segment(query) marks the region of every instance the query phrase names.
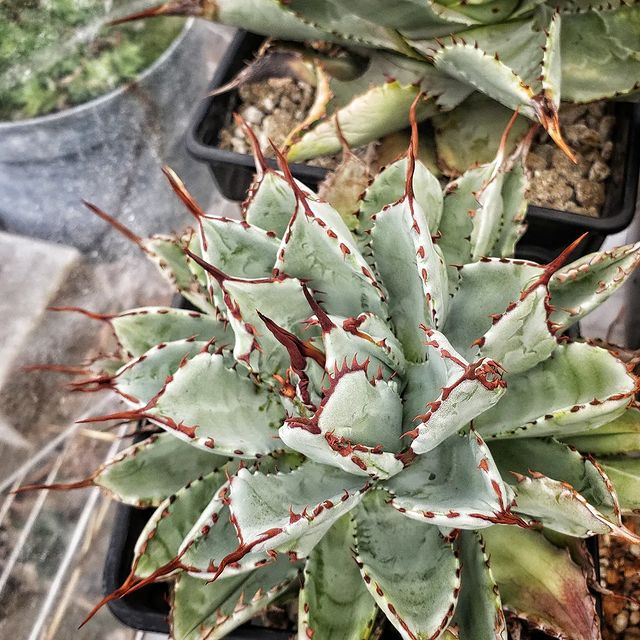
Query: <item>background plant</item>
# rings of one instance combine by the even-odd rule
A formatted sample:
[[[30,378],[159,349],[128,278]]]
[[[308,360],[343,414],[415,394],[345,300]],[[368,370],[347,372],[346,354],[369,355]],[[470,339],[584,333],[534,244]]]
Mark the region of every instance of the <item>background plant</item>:
[[[417,109],[420,120],[457,108],[457,123],[471,136],[477,129],[477,110],[491,107],[472,98],[477,91],[504,106],[506,113],[494,108],[494,117],[483,123],[483,136],[496,140],[509,117],[508,110],[518,110],[522,116],[541,123],[560,146],[571,155],[560,134],[556,112],[561,100],[580,103],[636,93],[640,70],[637,43],[640,38],[640,5],[635,1],[597,2],[586,0],[507,0],[417,2],[413,0],[392,3],[376,0],[206,0],[178,0],[140,13],[136,17],[165,14],[194,14],[281,40],[332,43],[342,46],[341,56],[326,46],[306,46],[285,56],[279,50],[256,64],[252,72],[243,74],[244,81],[274,74],[291,74],[317,85],[317,102],[303,126],[292,131],[287,159],[297,162],[340,151],[340,142],[333,121],[324,115],[338,114],[344,136],[354,148],[407,126],[409,106],[421,90],[430,97]]]

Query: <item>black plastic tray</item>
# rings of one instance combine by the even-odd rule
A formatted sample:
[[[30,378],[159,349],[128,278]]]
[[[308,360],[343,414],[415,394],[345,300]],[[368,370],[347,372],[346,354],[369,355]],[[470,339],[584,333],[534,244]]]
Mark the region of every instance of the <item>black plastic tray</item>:
[[[615,102],[611,105],[616,121],[612,174],[606,184],[606,198],[601,217],[595,218],[566,211],[561,211],[530,205],[528,211],[528,231],[521,242],[550,249],[555,255],[585,231],[591,232],[579,250],[580,255],[596,250],[607,235],[624,229],[633,219],[638,188],[638,177],[640,166],[640,103]],[[208,164],[220,191],[225,198],[235,201],[244,200],[255,172],[254,159],[249,155],[221,149],[217,146],[220,130],[230,122],[238,103],[237,91],[229,92],[203,100],[186,134],[187,148],[193,157]],[[210,90],[219,87],[232,79],[253,57],[265,39],[261,36],[239,31],[231,42],[211,82]],[[314,190],[327,174],[327,169],[303,164],[291,164],[291,170],[295,177]]]

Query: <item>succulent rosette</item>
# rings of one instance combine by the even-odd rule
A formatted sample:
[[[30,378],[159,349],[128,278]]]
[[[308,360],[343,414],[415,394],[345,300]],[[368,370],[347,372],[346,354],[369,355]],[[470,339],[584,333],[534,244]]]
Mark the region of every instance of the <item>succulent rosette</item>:
[[[505,609],[554,634],[575,639],[599,637],[596,612],[589,591],[589,568],[579,539],[603,532],[632,537],[622,526],[621,512],[636,507],[631,489],[639,471],[632,458],[614,486],[600,463],[579,451],[604,450],[606,465],[629,448],[627,436],[638,431],[638,409],[632,404],[637,380],[610,350],[565,337],[567,330],[624,282],[640,261],[639,244],[588,255],[567,264],[569,249],[546,266],[510,257],[523,230],[525,181],[521,153],[469,170],[444,190],[414,154],[416,129],[409,152],[377,174],[346,221],[333,207],[292,178],[282,157],[278,172],[257,155],[258,174],[238,221],[204,214],[174,174],[167,172],[174,188],[197,218],[195,229],[179,237],[134,238],[195,309],[140,308],[109,317],[124,361],[107,381],[131,407],[126,411],[93,419],[146,420],[161,431],[127,449],[97,471],[91,479],[127,504],[157,508],[138,540],[131,575],[110,600],[158,579],[173,580],[171,626],[174,639],[220,638],[299,586],[298,637],[335,640],[368,638],[382,612],[403,638],[506,639]]]

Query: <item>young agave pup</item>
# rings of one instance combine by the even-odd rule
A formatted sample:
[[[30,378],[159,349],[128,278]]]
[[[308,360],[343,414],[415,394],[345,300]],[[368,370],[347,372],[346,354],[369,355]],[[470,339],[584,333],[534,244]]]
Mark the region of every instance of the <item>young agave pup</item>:
[[[180,238],[135,239],[198,311],[168,308],[135,309],[109,318],[126,362],[108,382],[131,406],[131,410],[88,420],[148,420],[162,431],[127,449],[90,479],[127,504],[158,507],[138,540],[130,577],[105,602],[160,579],[172,579],[171,628],[175,639],[221,638],[268,605],[299,587],[298,637],[325,640],[368,638],[383,613],[403,638],[506,639],[505,609],[560,638],[599,639],[598,619],[589,590],[592,571],[579,539],[603,532],[633,538],[621,523],[621,511],[638,506],[629,486],[640,474],[636,460],[630,459],[615,488],[600,463],[578,451],[608,442],[607,456],[620,452],[620,431],[639,425],[633,374],[611,352],[588,343],[570,341],[563,333],[625,281],[640,261],[640,245],[622,247],[564,264],[572,247],[547,266],[511,258],[526,209],[522,158],[499,155],[493,163],[470,170],[442,192],[438,182],[416,158],[416,123],[408,154],[384,169],[363,192],[353,233],[333,208],[292,178],[283,159],[277,172],[257,152],[258,177],[245,203],[243,221],[205,215],[169,170],[171,184],[197,218],[197,230]]]

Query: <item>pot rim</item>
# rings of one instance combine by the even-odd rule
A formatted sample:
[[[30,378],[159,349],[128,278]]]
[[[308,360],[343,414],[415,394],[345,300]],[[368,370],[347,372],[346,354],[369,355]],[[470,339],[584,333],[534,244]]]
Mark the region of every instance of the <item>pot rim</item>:
[[[52,113],[30,118],[13,121],[0,121],[0,133],[7,133],[11,131],[42,124],[42,125],[54,123],[59,120],[75,116],[83,112],[98,108],[102,105],[120,96],[130,90],[131,86],[142,82],[151,75],[170,58],[186,37],[195,22],[195,17],[188,17],[181,31],[153,63],[138,73],[134,79],[123,83],[108,92],[83,103]]]

